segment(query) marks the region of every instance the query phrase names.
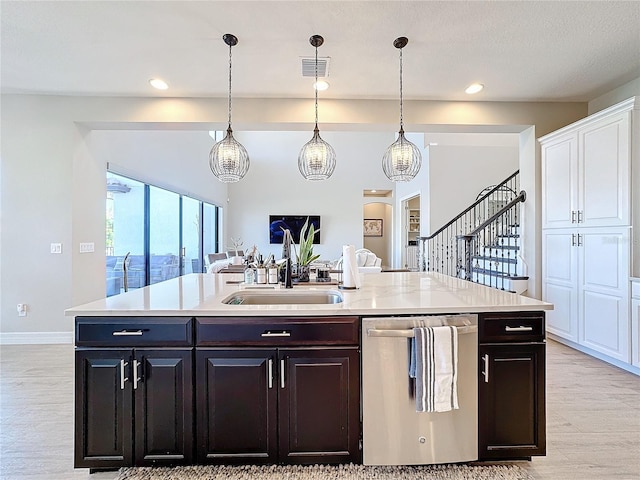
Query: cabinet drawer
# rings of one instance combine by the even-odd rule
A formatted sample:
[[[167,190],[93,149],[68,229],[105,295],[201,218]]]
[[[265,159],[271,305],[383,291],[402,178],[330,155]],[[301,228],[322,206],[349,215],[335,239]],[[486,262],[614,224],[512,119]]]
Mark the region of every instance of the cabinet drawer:
[[[240,346],[323,345],[358,345],[359,333],[359,326],[358,317],[300,317],[296,318],[254,317],[232,317],[221,318],[215,317],[197,317],[196,322],[196,346],[220,346],[229,345]]]
[[[191,346],[193,342],[193,320],[189,317],[76,317],[76,346],[112,347],[129,346],[161,346],[165,347],[180,346]]]
[[[485,314],[479,315],[479,343],[507,342],[538,342],[544,340],[545,334],[545,319],[544,312],[519,312],[515,313],[503,313]]]

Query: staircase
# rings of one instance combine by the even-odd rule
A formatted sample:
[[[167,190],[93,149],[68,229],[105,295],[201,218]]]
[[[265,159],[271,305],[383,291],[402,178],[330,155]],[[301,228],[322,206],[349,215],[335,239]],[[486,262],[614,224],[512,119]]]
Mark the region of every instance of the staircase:
[[[520,203],[527,199],[524,191],[518,193],[519,181],[519,172],[517,171],[498,185],[489,187],[481,192],[473,204],[429,237],[420,237],[419,242],[419,266],[422,271],[433,271],[463,278],[469,281],[486,285],[498,289],[521,294],[527,289],[526,265],[520,255],[521,242],[519,221],[520,215]]]

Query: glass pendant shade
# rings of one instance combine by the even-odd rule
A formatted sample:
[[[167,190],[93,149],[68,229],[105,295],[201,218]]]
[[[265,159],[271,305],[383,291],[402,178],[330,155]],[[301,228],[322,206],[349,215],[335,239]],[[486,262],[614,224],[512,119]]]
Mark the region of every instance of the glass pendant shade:
[[[250,164],[249,156],[246,150],[233,136],[231,125],[231,120],[232,106],[231,102],[232,70],[232,54],[231,50],[238,42],[238,38],[231,34],[227,34],[223,35],[224,42],[229,46],[228,107],[228,124],[227,135],[213,146],[209,156],[209,165],[214,175],[221,181],[225,183],[231,183],[239,181],[245,176],[248,171]]]
[[[312,139],[303,146],[298,157],[298,166],[301,173],[307,180],[322,180],[327,179],[333,174],[336,164],[336,155],[332,146],[326,142],[320,137],[319,130],[316,125]]]
[[[310,180],[323,180],[327,179],[333,174],[336,164],[336,156],[335,151],[331,145],[326,142],[320,137],[318,125],[318,88],[315,89],[315,124],[314,133],[312,139],[303,146],[298,157],[298,165],[300,172],[305,179]],[[311,45],[315,48],[315,84],[318,84],[318,55],[317,51],[318,47],[322,45],[324,41],[323,37],[319,35],[313,35],[309,40]]]
[[[388,147],[383,157],[383,170],[386,176],[391,180],[397,182],[404,182],[412,180],[418,173],[421,167],[422,156],[418,147],[414,144],[405,138],[404,131],[400,130],[397,140]]]
[[[250,164],[249,157],[246,150],[233,136],[230,126],[227,131],[227,135],[220,141],[215,144],[211,150],[209,164],[214,175],[221,181],[225,183],[232,183],[240,180],[247,174]]]
[[[383,157],[382,164],[385,175],[391,180],[395,182],[404,182],[411,181],[418,173],[421,167],[422,156],[418,147],[414,144],[406,139],[403,127],[403,73],[402,50],[407,44],[409,40],[405,37],[400,37],[394,40],[393,44],[400,52],[400,128],[397,140],[388,147]]]

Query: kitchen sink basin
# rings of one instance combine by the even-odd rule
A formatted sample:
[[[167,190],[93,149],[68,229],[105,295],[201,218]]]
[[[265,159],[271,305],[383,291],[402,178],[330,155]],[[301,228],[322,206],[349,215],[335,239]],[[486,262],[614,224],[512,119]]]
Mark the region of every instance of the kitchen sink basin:
[[[310,304],[335,304],[342,303],[343,298],[339,291],[308,291],[300,292],[290,291],[284,292],[280,291],[260,292],[241,291],[233,294],[222,300],[222,303],[233,305],[287,305]]]

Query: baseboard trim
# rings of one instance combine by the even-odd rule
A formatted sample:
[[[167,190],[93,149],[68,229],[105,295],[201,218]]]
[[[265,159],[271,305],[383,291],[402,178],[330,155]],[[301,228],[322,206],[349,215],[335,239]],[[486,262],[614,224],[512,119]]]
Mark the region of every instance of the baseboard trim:
[[[632,365],[610,357],[587,347],[585,347],[574,342],[563,338],[547,331],[547,336],[551,339],[563,344],[588,355],[617,367],[633,374],[640,376],[640,368],[636,367]]]
[[[74,332],[0,332],[0,345],[38,344],[74,344]]]

